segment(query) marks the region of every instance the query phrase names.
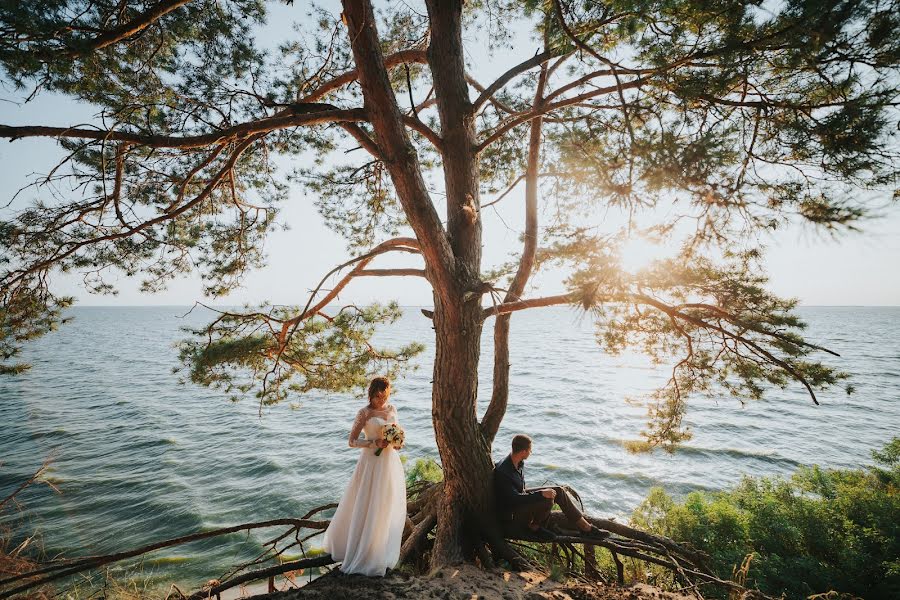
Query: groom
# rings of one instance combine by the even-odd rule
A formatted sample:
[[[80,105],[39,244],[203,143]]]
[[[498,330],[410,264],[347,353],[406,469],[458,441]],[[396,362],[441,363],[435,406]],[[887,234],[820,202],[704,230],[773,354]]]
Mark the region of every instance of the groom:
[[[526,489],[524,478],[524,461],[531,455],[532,441],[528,435],[518,434],[512,438],[512,452],[495,466],[493,476],[498,516],[509,533],[526,530],[531,536],[546,540],[553,540],[556,536],[544,527],[548,521],[554,503],[559,506],[567,518],[570,525],[583,533],[599,538],[605,537],[609,535],[588,522],[563,488],[555,487],[536,489]]]

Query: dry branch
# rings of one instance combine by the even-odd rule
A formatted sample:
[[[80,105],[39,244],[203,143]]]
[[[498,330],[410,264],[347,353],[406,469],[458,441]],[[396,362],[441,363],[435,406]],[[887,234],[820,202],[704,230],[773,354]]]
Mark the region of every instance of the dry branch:
[[[332,503],[312,509],[301,519],[281,519],[243,524],[211,531],[192,534],[151,544],[134,550],[107,555],[57,561],[28,572],[0,580],[0,598],[7,598],[67,577],[164,548],[242,531],[288,525],[290,529],[266,543],[271,548],[254,561],[235,568],[228,578],[187,596],[188,600],[214,597],[224,591],[246,583],[301,569],[326,566],[336,562],[329,554],[288,562],[241,573],[241,571],[264,560],[276,559],[288,548],[303,544],[305,540],[327,528],[329,520],[309,520],[313,515],[336,506]],[[574,568],[575,554],[581,555],[574,545],[584,545],[585,577],[600,577],[593,559],[594,547],[603,547],[612,552],[621,576],[621,563],[617,556],[625,556],[670,569],[690,586],[699,583],[719,585],[730,590],[745,591],[742,585],[716,576],[705,567],[706,557],[702,553],[663,536],[652,534],[606,519],[586,517],[592,524],[612,534],[604,539],[569,530],[563,513],[552,513],[549,525],[560,532],[553,541],[557,553],[561,552],[570,569]],[[442,483],[421,482],[410,487],[407,508],[408,520],[414,524],[401,546],[400,564],[408,562],[428,544],[428,536],[435,527]],[[495,558],[506,558],[517,568],[526,568],[527,562],[502,540],[491,542]],[[271,555],[277,544],[303,528],[317,530],[313,534],[289,544]],[[523,532],[506,539],[529,542],[547,542]],[[485,551],[484,564],[492,563]]]
[[[303,528],[323,530],[328,526],[329,521],[315,521],[303,519],[276,519],[267,521],[250,523],[204,532],[191,534],[154,543],[137,549],[106,555],[85,557],[78,559],[60,561],[35,570],[0,580],[0,586],[8,586],[16,582],[27,581],[15,588],[0,590],[0,598],[8,598],[45,584],[86,571],[148,553],[160,549],[247,530],[287,525],[298,529]]]
[[[22,492],[26,488],[39,479],[46,471],[52,462],[53,458],[52,456],[46,459],[38,469],[26,480],[21,484],[11,493],[4,498],[0,503],[0,509],[9,502],[14,500],[15,496]]]

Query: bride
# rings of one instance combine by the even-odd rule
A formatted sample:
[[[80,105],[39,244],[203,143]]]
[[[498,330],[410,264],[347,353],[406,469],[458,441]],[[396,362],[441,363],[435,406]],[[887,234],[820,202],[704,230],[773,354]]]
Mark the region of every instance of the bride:
[[[368,390],[369,404],[357,412],[349,438],[349,446],[362,448],[354,471],[324,537],[323,548],[337,561],[341,561],[340,570],[345,573],[383,576],[388,568],[393,567],[399,559],[402,535],[406,517],[406,500],[404,471],[398,454],[380,435],[384,424],[397,423],[397,414],[394,406],[387,403],[391,391],[389,379],[377,376],[371,382]],[[379,457],[374,454],[377,448],[383,449]],[[360,432],[365,433],[365,439],[359,439]]]

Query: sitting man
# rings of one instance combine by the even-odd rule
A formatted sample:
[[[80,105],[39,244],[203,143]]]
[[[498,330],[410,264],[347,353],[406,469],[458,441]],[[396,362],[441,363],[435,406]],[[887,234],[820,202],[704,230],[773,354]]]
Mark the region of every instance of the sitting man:
[[[523,472],[524,462],[530,455],[533,441],[526,435],[520,434],[513,437],[512,444],[512,452],[495,466],[493,477],[498,515],[508,533],[526,530],[531,536],[547,540],[553,539],[555,535],[544,527],[548,520],[554,503],[560,507],[572,527],[593,537],[600,538],[607,537],[608,533],[600,530],[587,521],[564,489],[560,487],[533,489],[526,489]]]

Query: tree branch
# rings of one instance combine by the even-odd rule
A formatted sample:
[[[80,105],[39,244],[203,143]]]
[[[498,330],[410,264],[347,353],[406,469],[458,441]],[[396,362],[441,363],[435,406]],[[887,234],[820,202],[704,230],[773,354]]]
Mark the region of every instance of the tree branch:
[[[362,108],[342,109],[326,104],[316,105],[297,105],[274,116],[236,125],[222,130],[196,136],[178,136],[143,134],[112,130],[33,126],[12,126],[0,125],[0,138],[8,138],[12,141],[27,137],[49,137],[120,141],[152,148],[176,148],[187,149],[204,147],[230,140],[297,126],[336,122],[355,122],[367,120],[366,113]]]
[[[204,201],[223,180],[246,149],[261,138],[263,134],[257,134],[245,139],[236,146],[223,166],[196,197],[174,210],[168,210],[163,214],[120,232],[87,239],[71,243],[68,249],[62,251],[62,246],[50,258],[6,274],[13,276],[0,282],[5,287],[12,286],[28,274],[43,271],[66,258],[85,246],[126,238],[143,231],[153,226],[173,219],[183,214]]]
[[[416,276],[426,278],[426,271],[422,269],[404,268],[396,268],[392,269],[364,269],[356,271],[353,275],[355,277],[363,277],[368,276],[372,277],[397,276]]]
[[[383,160],[383,156],[380,149],[377,144],[360,126],[355,123],[344,122],[339,125],[346,130],[359,143],[361,147],[367,151],[374,157],[380,160]]]
[[[266,568],[248,572],[208,589],[203,589],[188,596],[187,600],[200,600],[218,597],[224,591],[249,582],[268,578],[288,572],[302,569],[327,566],[336,562],[329,553],[309,558],[283,563]]]
[[[0,591],[0,598],[9,598],[35,587],[88,570],[165,548],[246,530],[285,525],[290,525],[296,528],[305,528],[323,530],[327,527],[329,521],[315,521],[303,519],[276,519],[268,521],[251,523],[188,535],[155,543],[133,550],[108,555],[87,557],[71,561],[67,561],[0,580],[0,586],[44,575],[15,588]]]
[[[677,305],[672,307],[675,311],[684,308],[692,308],[705,310],[716,314],[725,318],[741,327],[794,344],[801,345],[816,350],[822,351],[840,358],[840,354],[825,347],[809,343],[804,341],[792,339],[778,332],[764,330],[753,324],[745,321],[725,310],[719,307],[705,303],[687,303]]]
[[[52,462],[54,457],[51,456],[42,463],[41,467],[36,470],[31,476],[17,487],[14,491],[9,494],[2,500],[0,500],[0,507],[3,507],[7,503],[14,499],[16,495],[36,481],[44,474]]]
[[[513,191],[518,184],[525,180],[526,176],[525,173],[516,178],[500,195],[490,202],[483,204],[481,208],[483,209],[497,204]],[[562,177],[566,176],[566,173],[552,172],[537,173],[538,178],[549,177]]]
[[[451,274],[454,259],[444,228],[432,202],[423,178],[418,158],[410,141],[389,79],[376,28],[376,22],[371,3],[344,0],[343,7],[359,81],[363,94],[365,108],[376,134],[383,161],[390,174],[405,214],[417,238],[430,275],[439,294],[454,288]]]
[[[531,121],[525,178],[526,184],[525,196],[526,210],[524,244],[517,271],[506,293],[504,303],[519,300],[532,271],[536,255],[538,231],[538,183],[543,119],[539,116]],[[494,359],[492,396],[481,422],[481,430],[490,444],[493,440],[505,414],[508,402],[509,388],[509,347],[510,313],[499,315],[494,325]],[[544,101],[543,97],[548,79],[548,68],[546,62],[542,64],[533,102],[533,107],[540,107]]]
[[[787,362],[779,358],[753,340],[719,325],[680,311],[677,307],[668,305],[645,294],[638,293],[604,297],[601,301],[616,302],[629,302],[651,306],[664,313],[673,319],[682,320],[702,329],[714,331],[744,346],[754,352],[761,358],[782,369],[805,387],[813,402],[819,404],[811,384],[805,377]],[[494,315],[501,315],[524,309],[574,303],[582,300],[575,292],[554,296],[503,303],[483,310],[483,317],[487,318]],[[805,342],[787,339],[781,334],[764,330],[757,327],[746,327],[746,323],[721,308],[706,304],[692,304],[687,306],[702,308],[727,319],[731,323],[769,337],[802,346],[835,354],[827,349]],[[600,298],[594,298],[593,302],[600,302]]]
[[[566,35],[576,44],[576,46],[592,55],[598,60],[608,66],[615,81],[623,115],[623,119],[629,132],[630,139],[633,145],[635,140],[635,136],[629,115],[617,66],[610,60],[597,52],[578,37],[571,29],[566,22],[561,0],[553,0],[559,22]]]
[[[331,302],[346,286],[355,277],[378,255],[391,251],[419,252],[419,241],[413,238],[395,238],[381,243],[368,252],[358,257],[353,258],[335,267],[324,276],[312,293],[303,311],[297,316],[283,322],[279,338],[282,349],[286,347],[291,335],[300,322],[316,314]],[[349,273],[320,301],[311,307],[313,299],[329,277],[352,264],[356,264],[353,270]]]
[[[134,36],[138,34],[165,15],[190,2],[190,0],[164,0],[154,5],[146,11],[138,15],[133,19],[111,30],[105,32],[89,40],[82,46],[78,48],[73,48],[67,53],[72,56],[85,55],[97,50],[102,49]]]
[[[429,127],[417,117],[408,115],[402,115],[402,120],[405,125],[411,129],[419,133],[424,137],[429,140],[438,151],[442,151],[443,143],[442,137]]]
[[[357,80],[359,77],[359,70],[356,69],[346,72],[332,79],[304,97],[301,102],[315,102],[332,92],[347,84]],[[386,57],[383,60],[384,67],[388,69],[409,63],[416,63],[427,64],[427,57],[424,49],[414,48],[397,52]]]
[[[646,79],[639,76],[629,81],[618,85],[600,88],[563,100],[553,103],[545,104],[526,113],[508,119],[496,129],[483,141],[476,148],[479,153],[502,136],[511,129],[535,118],[552,112],[559,109],[580,103],[588,99],[622,90],[638,88],[646,83]]]
[[[759,353],[769,361],[782,369],[804,385],[814,404],[819,405],[815,393],[807,379],[789,364],[775,356],[755,342],[743,336],[722,327],[684,313],[659,301],[642,294],[638,294],[634,297],[643,303],[654,307],[670,316],[679,318],[702,328],[716,331],[734,340]]]
[[[543,307],[576,303],[579,299],[578,295],[574,293],[572,293],[503,303],[483,310],[483,318],[487,318],[491,316],[507,314],[517,311],[537,307]]]
[[[561,48],[554,48],[537,54],[531,58],[510,68],[502,75],[483,90],[473,104],[473,110],[477,113],[483,104],[489,100],[494,94],[516,76],[531,69],[542,65],[553,58],[567,54]]]
[[[494,105],[501,110],[510,114],[517,114],[521,111],[518,111],[504,103],[492,95],[487,99]],[[466,72],[466,80],[479,94],[485,92],[486,88],[481,84],[472,76]],[[474,109],[476,114],[480,111]]]

